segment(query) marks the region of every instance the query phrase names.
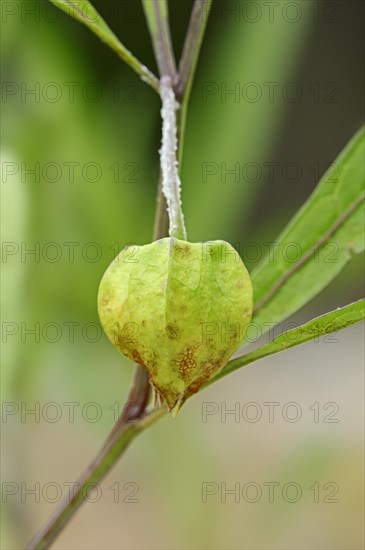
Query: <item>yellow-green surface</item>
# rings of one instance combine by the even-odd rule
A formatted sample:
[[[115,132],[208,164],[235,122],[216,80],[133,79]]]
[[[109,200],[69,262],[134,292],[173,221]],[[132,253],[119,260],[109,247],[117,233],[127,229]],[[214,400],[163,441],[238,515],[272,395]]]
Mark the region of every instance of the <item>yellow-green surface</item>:
[[[101,280],[98,296],[98,309],[101,323],[110,340],[125,356],[147,368],[152,384],[171,410],[178,410],[187,399],[224,366],[242,342],[251,318],[253,303],[251,282],[247,271],[237,252],[226,242],[191,243],[171,238],[166,238],[142,247],[129,247],[121,251],[109,267]]]

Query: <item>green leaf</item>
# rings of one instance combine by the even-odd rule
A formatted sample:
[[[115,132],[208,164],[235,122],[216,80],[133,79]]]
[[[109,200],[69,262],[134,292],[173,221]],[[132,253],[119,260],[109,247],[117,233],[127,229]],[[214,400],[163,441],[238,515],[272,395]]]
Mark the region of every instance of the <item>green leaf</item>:
[[[142,79],[150,85],[157,91],[159,91],[159,83],[157,78],[123,45],[91,3],[89,0],[49,0],[56,6],[85,25],[91,30],[104,42],[112,49],[116,52],[118,56],[138,74],[140,75]]]
[[[305,324],[289,331],[283,333],[272,341],[252,352],[238,358],[232,360],[214,377],[205,385],[208,385],[240,368],[260,359],[304,343],[311,340],[336,332],[360,321],[365,318],[365,300],[363,299],[313,319]]]
[[[294,313],[320,292],[345,266],[351,259],[352,254],[357,254],[364,250],[364,223],[363,210],[364,188],[364,130],[360,130],[327,171],[311,196],[278,238],[274,249],[254,271],[251,276],[254,289],[254,321],[265,333],[272,323],[278,323]]]

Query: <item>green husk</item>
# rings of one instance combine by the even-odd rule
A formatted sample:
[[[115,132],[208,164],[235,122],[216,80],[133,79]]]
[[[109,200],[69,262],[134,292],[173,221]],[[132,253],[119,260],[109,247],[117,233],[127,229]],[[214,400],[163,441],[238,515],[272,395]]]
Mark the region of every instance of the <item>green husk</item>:
[[[106,271],[100,284],[98,299],[98,309],[101,322],[108,337],[121,353],[147,368],[153,388],[166,402],[169,408],[176,413],[184,402],[225,365],[243,339],[251,318],[253,303],[251,280],[247,271],[238,254],[231,245],[223,241],[215,241],[204,243],[191,243],[171,238],[165,238],[144,246],[136,247],[132,254],[130,248],[123,249]]]

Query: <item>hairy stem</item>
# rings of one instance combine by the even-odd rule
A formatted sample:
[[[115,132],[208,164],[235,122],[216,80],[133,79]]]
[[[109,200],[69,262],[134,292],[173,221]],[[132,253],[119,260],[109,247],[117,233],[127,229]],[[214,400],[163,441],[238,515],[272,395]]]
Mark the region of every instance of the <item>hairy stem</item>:
[[[178,172],[181,177],[181,173],[187,113],[191,90],[200,50],[212,4],[212,0],[195,0],[187,32],[184,43],[182,55],[179,64],[179,71],[175,88],[175,92],[176,96],[180,102],[180,108],[177,112],[177,150]],[[167,205],[162,188],[162,173],[160,175],[157,199],[155,225],[155,239],[159,238],[159,234],[165,236],[167,235],[169,221],[167,211]],[[144,0],[147,4],[149,0]]]
[[[171,77],[165,76],[161,78],[160,89],[162,104],[161,117],[162,115],[162,145],[160,151],[162,179],[162,191],[166,199],[169,218],[170,223],[169,228],[169,234],[176,238],[186,240],[186,232],[181,205],[181,183],[178,170],[177,151],[177,131],[176,110],[178,106],[172,86],[172,82]]]

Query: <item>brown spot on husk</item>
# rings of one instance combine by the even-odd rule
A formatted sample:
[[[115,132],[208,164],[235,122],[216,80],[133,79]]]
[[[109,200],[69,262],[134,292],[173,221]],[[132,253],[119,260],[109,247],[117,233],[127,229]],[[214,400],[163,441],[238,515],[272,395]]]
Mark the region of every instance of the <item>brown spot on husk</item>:
[[[174,362],[177,368],[179,374],[184,381],[188,380],[192,371],[196,365],[196,359],[195,355],[194,350],[191,346],[187,346],[183,352],[176,358]]]
[[[170,323],[166,327],[166,331],[168,338],[172,339],[173,340],[177,340],[179,337],[181,333],[181,331],[178,325]]]

